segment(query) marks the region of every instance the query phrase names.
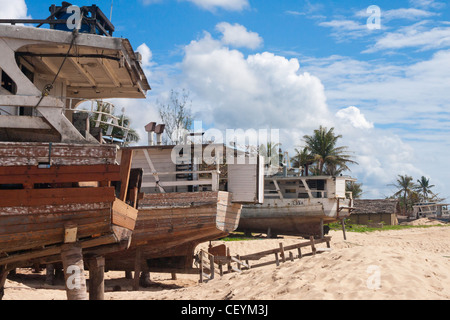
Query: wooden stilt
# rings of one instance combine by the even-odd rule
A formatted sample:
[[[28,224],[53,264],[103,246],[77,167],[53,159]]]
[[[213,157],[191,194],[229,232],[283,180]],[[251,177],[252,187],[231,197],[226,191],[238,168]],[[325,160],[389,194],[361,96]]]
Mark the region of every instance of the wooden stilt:
[[[82,249],[81,244],[77,243],[67,243],[62,246],[61,256],[63,264],[65,279],[65,284],[67,296],[68,300],[88,300],[88,297],[86,287],[86,281],[84,273],[84,265],[82,253]]]
[[[46,281],[45,279],[46,284],[50,285],[54,285],[55,283],[55,268],[53,264],[50,264],[46,265]]]
[[[322,217],[320,220],[320,239],[323,239],[324,237],[324,225],[323,223],[324,221]]]
[[[315,241],[313,236],[311,236],[310,239],[312,251],[313,256],[314,255],[316,254]]]
[[[347,240],[346,236],[345,223],[345,219],[342,219],[341,221],[343,234],[344,240]]]
[[[7,270],[5,265],[1,266],[0,267],[0,299],[1,301],[4,295],[4,287],[9,271]]]
[[[284,249],[283,243],[279,243],[280,251],[280,255],[282,259],[282,262],[285,263],[286,261],[286,259]]]
[[[134,280],[133,289],[137,291],[138,289],[139,291],[139,285],[141,269],[141,257],[142,255],[141,248],[138,247],[136,250],[135,263]]]
[[[89,273],[89,300],[104,300],[104,276],[105,258],[101,256],[95,256],[88,259]]]

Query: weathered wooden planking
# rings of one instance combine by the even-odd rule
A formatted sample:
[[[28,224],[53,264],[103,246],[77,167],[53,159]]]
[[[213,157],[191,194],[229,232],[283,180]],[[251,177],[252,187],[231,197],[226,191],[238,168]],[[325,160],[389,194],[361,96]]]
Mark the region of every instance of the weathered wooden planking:
[[[112,224],[123,227],[130,230],[134,230],[138,214],[138,210],[137,210],[132,207],[127,205],[126,203],[119,199],[116,199],[113,204],[112,209]]]
[[[99,187],[97,188],[60,188],[38,189],[12,190],[2,190],[0,193],[0,207],[13,207],[30,206],[53,205],[76,203],[113,202],[115,199],[115,191],[113,187]]]
[[[0,142],[0,166],[36,166],[41,162],[46,162],[50,158],[52,165],[86,165],[109,164],[115,164],[117,153],[117,146],[113,145],[88,145],[74,144],[52,143],[50,148],[50,143],[33,143],[11,142]]]
[[[42,230],[31,232],[27,232],[12,234],[0,235],[0,252],[15,252],[17,251],[31,249],[48,245],[63,243],[64,239],[64,228],[51,228],[53,229]],[[111,231],[111,224],[105,224],[103,221],[98,223],[90,223],[86,225],[78,226],[77,238],[89,237],[95,234],[103,234]]]
[[[210,203],[217,203],[218,199],[218,192],[187,192],[183,193],[176,193],[154,194],[145,194],[143,198],[139,203],[139,207],[153,207],[176,206],[192,206]]]
[[[111,215],[109,209],[102,209],[104,210],[86,211],[82,211],[74,213],[59,213],[40,215],[6,216],[0,216],[0,235],[13,234],[23,232],[32,232],[40,230],[46,230],[54,228],[63,228],[66,223],[71,222],[78,225],[102,222],[108,225],[111,223]]]
[[[64,183],[71,182],[94,181],[120,181],[120,166],[116,165],[96,165],[86,166],[82,165],[78,166],[61,166],[57,165],[49,168],[39,168],[35,166],[20,166],[0,167],[0,184],[23,184],[50,183]]]
[[[57,205],[46,205],[27,207],[2,207],[0,210],[0,216],[8,216],[31,215],[42,215],[58,213],[66,214],[70,215],[77,212],[95,210],[111,209],[111,202],[100,202],[98,203],[77,203]]]

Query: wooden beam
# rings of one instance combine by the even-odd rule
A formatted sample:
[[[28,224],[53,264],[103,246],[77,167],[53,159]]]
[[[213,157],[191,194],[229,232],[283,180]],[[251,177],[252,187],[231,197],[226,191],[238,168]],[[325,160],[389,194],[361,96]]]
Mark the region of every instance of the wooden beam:
[[[120,180],[120,166],[116,165],[96,165],[62,166],[56,165],[49,168],[39,168],[36,166],[22,166],[0,167],[0,184],[25,184],[48,183],[86,182],[91,181],[99,181],[103,182]]]
[[[137,218],[138,210],[128,205],[123,201],[119,199],[116,199],[113,204],[112,209],[112,223],[119,226],[130,230],[134,230]]]
[[[113,202],[115,199],[115,192],[113,187],[99,187],[95,188],[60,188],[38,189],[10,190],[3,190],[0,194],[0,207],[21,207],[26,206],[28,207],[46,205],[55,205],[75,203],[88,203]]]
[[[91,85],[95,87],[97,85],[96,81],[92,75],[80,64],[73,58],[69,58],[69,60],[72,64],[86,79]]]
[[[121,157],[120,174],[120,178],[121,184],[119,200],[126,201],[126,199],[130,174],[131,166],[133,155],[133,150],[131,149],[124,149],[123,148]]]
[[[113,70],[108,60],[99,58],[97,60],[110,79],[114,84],[115,87],[120,87],[121,85],[119,80]]]

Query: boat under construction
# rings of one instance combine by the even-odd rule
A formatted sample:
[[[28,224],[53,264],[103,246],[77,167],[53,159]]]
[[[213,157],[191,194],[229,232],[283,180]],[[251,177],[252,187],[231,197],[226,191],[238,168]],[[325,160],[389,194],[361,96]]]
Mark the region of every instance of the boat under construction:
[[[151,88],[141,66],[139,53],[135,53],[128,39],[113,37],[114,27],[96,5],[81,7],[81,24],[71,31],[68,23],[70,2],[63,2],[61,6],[51,5],[49,18],[42,20],[0,20],[0,299],[8,273],[16,268],[38,266],[63,268],[68,299],[102,299],[104,294],[103,271],[108,270],[135,271],[135,280],[142,271],[174,270],[178,272],[191,272],[195,246],[202,242],[223,237],[237,228],[243,203],[262,203],[261,172],[259,164],[227,166],[226,181],[220,181],[225,174],[218,163],[207,170],[200,169],[195,161],[170,161],[175,146],[154,145],[125,148],[116,144],[118,139],[111,134],[113,128],[129,131],[111,111],[112,104],[103,100],[112,98],[143,99]],[[89,111],[79,107],[90,101],[93,106],[109,106],[109,111],[94,107]],[[71,287],[69,282],[76,266],[79,286]],[[83,269],[89,269],[89,298],[87,292]],[[153,123],[147,131],[152,134],[156,131]],[[19,26],[20,22],[38,27]],[[101,126],[109,128],[105,134]]]

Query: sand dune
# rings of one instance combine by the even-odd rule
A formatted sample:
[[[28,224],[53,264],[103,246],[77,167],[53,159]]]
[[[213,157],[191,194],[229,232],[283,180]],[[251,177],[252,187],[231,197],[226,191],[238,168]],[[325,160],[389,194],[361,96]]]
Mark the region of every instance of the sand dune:
[[[152,279],[156,285],[138,292],[131,291],[131,281],[122,278],[123,272],[108,272],[106,285],[110,289],[115,285],[121,285],[123,292],[106,292],[105,299],[112,300],[220,300],[226,299],[247,300],[267,300],[364,299],[409,300],[422,299],[445,300],[450,299],[450,227],[437,227],[428,228],[417,228],[398,231],[387,231],[367,233],[347,233],[347,241],[344,240],[341,232],[331,232],[332,240],[332,251],[285,262],[279,266],[273,265],[247,270],[239,274],[234,273],[225,275],[207,283],[199,284],[197,275],[178,275],[178,280],[172,280],[169,274],[153,274]],[[21,279],[7,280],[4,300],[29,299],[67,299],[63,287],[49,287],[43,283],[43,275],[25,275]],[[246,254],[276,248],[283,242],[285,246],[303,241],[291,237],[287,239],[275,239],[227,242],[232,254]],[[215,240],[214,245],[223,243]],[[326,247],[322,244],[317,247]]]

